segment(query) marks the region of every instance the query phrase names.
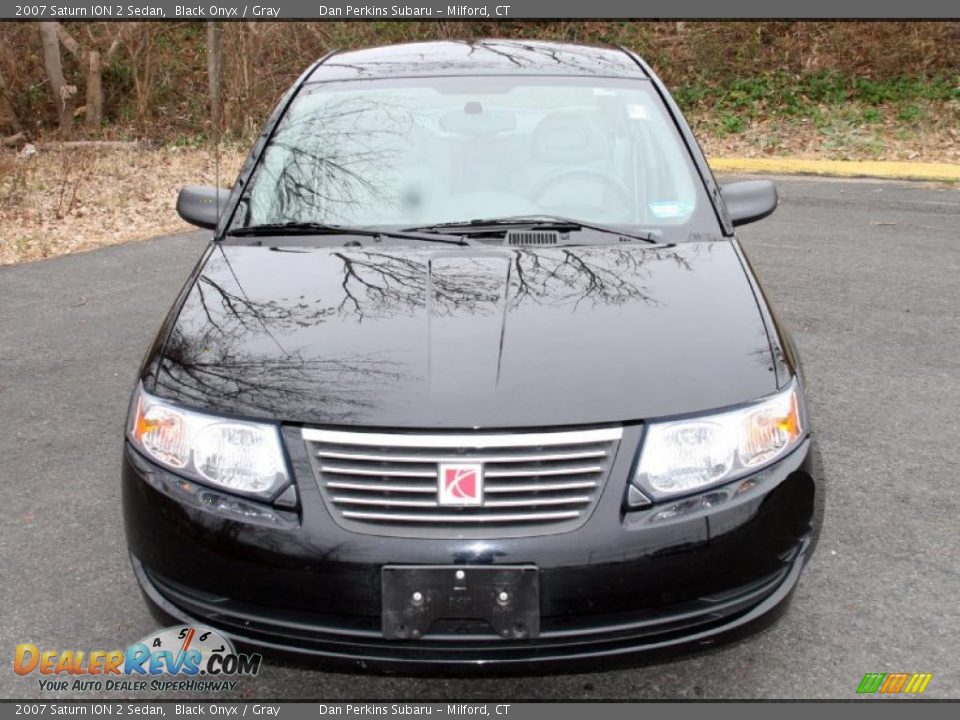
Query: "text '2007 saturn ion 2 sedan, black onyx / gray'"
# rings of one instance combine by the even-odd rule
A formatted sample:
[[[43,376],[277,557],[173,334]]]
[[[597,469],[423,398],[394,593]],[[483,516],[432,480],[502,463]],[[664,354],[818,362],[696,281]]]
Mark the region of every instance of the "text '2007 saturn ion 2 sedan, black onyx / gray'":
[[[312,656],[322,663],[409,671],[573,667],[712,645],[766,625],[784,609],[816,544],[821,519],[823,478],[804,394],[804,377],[789,335],[778,323],[736,237],[735,226],[770,215],[778,201],[773,184],[758,180],[718,185],[676,104],[648,65],[626,50],[493,40],[415,44],[330,54],[308,69],[279,103],[231,189],[187,187],[177,199],[180,216],[214,234],[143,362],[130,407],[122,471],[126,530],[135,575],[155,616],[209,627],[248,647]]]

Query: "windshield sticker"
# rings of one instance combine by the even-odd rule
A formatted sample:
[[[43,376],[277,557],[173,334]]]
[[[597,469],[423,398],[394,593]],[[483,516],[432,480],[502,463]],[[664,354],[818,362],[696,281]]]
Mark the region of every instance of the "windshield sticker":
[[[649,204],[650,211],[656,218],[674,218],[686,216],[693,210],[693,203],[686,201],[662,201],[658,202],[653,202]]]

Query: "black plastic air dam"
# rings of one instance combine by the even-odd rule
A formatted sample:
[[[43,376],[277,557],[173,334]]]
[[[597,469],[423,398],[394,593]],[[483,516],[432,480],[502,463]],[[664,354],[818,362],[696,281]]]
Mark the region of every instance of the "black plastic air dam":
[[[174,594],[188,608],[179,607],[161,592],[136,558],[132,558],[135,573],[154,616],[162,623],[178,622],[199,624],[223,631],[242,646],[276,657],[304,660],[312,658],[336,668],[435,674],[440,667],[447,674],[472,673],[482,667],[484,674],[524,674],[552,671],[595,670],[646,661],[650,662],[736,640],[771,625],[785,611],[808,555],[801,551],[787,571],[775,580],[772,591],[766,585],[722,605],[716,605],[699,620],[686,612],[645,622],[623,623],[606,628],[594,628],[592,632],[548,634],[522,644],[458,636],[439,643],[429,636],[414,643],[383,640],[376,631],[346,635],[341,628],[320,628],[291,619],[266,621],[255,615],[232,614],[233,608],[217,603],[210,617],[203,615],[204,605],[193,605]]]

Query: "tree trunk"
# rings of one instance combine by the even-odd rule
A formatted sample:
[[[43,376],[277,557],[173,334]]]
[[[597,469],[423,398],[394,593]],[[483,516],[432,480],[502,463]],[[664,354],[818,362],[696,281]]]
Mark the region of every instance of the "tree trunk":
[[[45,69],[50,83],[52,94],[58,110],[61,139],[67,139],[72,133],[75,86],[68,86],[65,81],[62,68],[58,31],[59,22],[40,22],[44,62]]]
[[[219,134],[221,109],[221,86],[222,30],[220,23],[211,21],[207,23],[207,60],[209,95],[212,125],[215,133]]]
[[[23,128],[10,101],[8,90],[5,79],[0,71],[0,123],[5,122],[16,134],[21,132]]]
[[[99,129],[102,117],[104,97],[103,98],[102,83],[101,58],[99,51],[91,50],[87,52],[88,66],[86,97],[86,111],[85,122],[88,129],[94,130]]]
[[[103,113],[102,69],[103,57],[99,51],[94,48],[86,50],[80,44],[67,30],[63,25],[58,24],[57,33],[60,41],[63,45],[75,58],[80,65],[86,68],[87,75],[86,88],[85,123],[88,129],[95,130],[99,128]],[[120,29],[114,37],[105,55],[108,60],[119,47],[123,28],[121,24]]]
[[[4,146],[12,146],[16,145],[22,141],[26,139],[26,132],[20,131],[12,135],[1,140],[0,143]]]

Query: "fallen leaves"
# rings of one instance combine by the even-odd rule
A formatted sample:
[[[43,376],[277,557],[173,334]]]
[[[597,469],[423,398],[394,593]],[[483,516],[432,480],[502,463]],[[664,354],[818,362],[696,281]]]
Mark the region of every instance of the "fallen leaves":
[[[86,147],[54,152],[18,153],[14,150],[0,154],[0,265],[49,257],[191,229],[175,213],[177,191],[185,184],[214,184],[215,172],[213,155],[208,148],[100,149]],[[220,176],[228,182],[237,174],[245,151],[238,146],[222,148]]]
[[[212,151],[207,147],[111,148],[82,147],[42,153],[28,145],[23,149],[0,149],[0,265],[29,261],[192,229],[175,214],[176,195],[183,184],[215,184],[215,166]],[[710,132],[709,118],[691,117],[708,157],[765,157],[785,155],[813,159],[880,159],[937,162],[960,162],[960,134],[953,123],[946,123],[912,134],[897,132],[894,126],[879,126],[869,132],[858,126],[836,122],[827,133],[810,123],[796,122],[788,126],[770,120],[750,121],[743,132],[723,135]],[[221,148],[221,184],[229,184],[239,171],[247,146],[234,145]]]

